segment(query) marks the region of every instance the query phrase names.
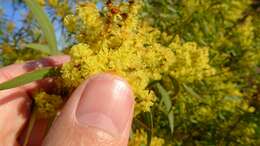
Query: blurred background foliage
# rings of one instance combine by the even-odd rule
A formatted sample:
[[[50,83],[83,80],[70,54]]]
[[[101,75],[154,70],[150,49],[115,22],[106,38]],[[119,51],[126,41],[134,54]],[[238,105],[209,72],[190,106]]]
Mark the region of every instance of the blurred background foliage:
[[[139,114],[134,119],[131,137],[130,141],[130,145],[174,145],[178,146],[182,145],[193,146],[193,145],[240,146],[260,145],[260,62],[260,0],[255,0],[142,0],[143,5],[138,17],[143,21],[158,29],[162,32],[158,37],[158,41],[165,46],[169,46],[171,41],[178,36],[181,42],[194,42],[200,47],[209,47],[209,64],[217,71],[214,75],[195,80],[188,80],[186,76],[182,77],[165,78],[160,81],[162,87],[156,86],[153,88],[158,98],[149,112]],[[41,58],[48,55],[32,48],[25,47],[27,43],[47,44],[40,27],[22,0],[13,0],[11,5],[13,13],[19,13],[19,21],[6,17],[5,7],[0,7],[0,62],[1,66],[23,61]],[[68,15],[75,13],[76,5],[88,2],[95,2],[101,13],[106,1],[92,0],[87,1],[79,0],[37,0],[48,15],[55,29],[59,49],[66,53],[77,41],[75,34],[64,26],[64,18]],[[164,96],[170,96],[170,110],[162,105],[161,101]],[[125,1],[112,1],[115,5]],[[168,118],[171,112],[172,117]]]

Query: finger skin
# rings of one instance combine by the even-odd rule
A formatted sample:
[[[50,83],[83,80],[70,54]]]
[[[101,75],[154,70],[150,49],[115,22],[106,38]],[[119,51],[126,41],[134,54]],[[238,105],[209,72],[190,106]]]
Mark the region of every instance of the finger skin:
[[[31,132],[27,146],[41,146],[43,140],[45,136],[49,125],[48,126],[49,122],[50,119],[44,118],[37,118],[31,131]],[[21,145],[24,144],[25,139],[28,126],[28,123],[25,128],[22,131],[20,135],[18,140]]]
[[[13,64],[2,68],[0,69],[1,73],[0,80],[2,82],[6,80],[8,80],[23,74],[30,71],[46,66],[59,66],[70,60],[70,57],[66,55],[59,55],[57,56],[52,56],[35,61],[28,61],[24,63],[17,64]]]
[[[99,128],[94,127],[80,124],[76,117],[76,110],[80,100],[82,96],[88,81],[83,82],[74,92],[64,107],[52,126],[44,141],[43,146],[82,146],[88,145],[91,146],[126,146],[128,142],[129,134],[130,129],[133,116],[134,100],[130,109],[129,108],[130,114],[127,118],[127,123],[123,131],[120,135],[116,136],[112,135],[109,133]],[[122,109],[118,109],[119,111]]]
[[[14,89],[6,92],[0,91],[0,130],[1,128],[0,137],[0,146],[12,146],[16,143],[16,139],[19,135],[19,133],[22,129],[25,123],[30,111],[29,112],[31,101],[27,94],[19,89]]]
[[[22,87],[19,87],[0,91],[0,130],[1,128],[0,137],[0,146],[12,146],[17,145],[17,139],[26,122],[29,115],[30,111],[31,100],[28,94],[29,90],[38,88],[42,85],[46,86],[46,81],[38,81],[40,82],[35,82]],[[21,64],[15,64],[4,67],[0,69],[0,84],[6,81],[16,77],[39,67],[46,66],[58,66],[65,62],[69,61],[69,56],[55,56],[46,58],[39,61],[32,61]]]
[[[18,64],[14,64],[4,67],[0,69],[0,83],[1,83],[14,78],[21,75],[36,69],[39,68],[49,66],[60,66],[70,60],[70,57],[66,55],[60,55],[56,56],[52,56],[35,61],[29,61],[24,63]],[[34,89],[43,88],[41,87],[45,88],[50,85],[51,85],[52,79],[50,78],[49,78],[42,80],[33,82],[29,84],[22,86],[21,87],[23,91],[30,93],[34,91]]]

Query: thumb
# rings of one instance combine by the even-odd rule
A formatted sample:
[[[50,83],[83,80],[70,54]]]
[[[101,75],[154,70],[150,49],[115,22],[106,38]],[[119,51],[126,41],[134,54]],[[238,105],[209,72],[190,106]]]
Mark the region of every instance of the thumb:
[[[64,107],[61,113],[54,122],[43,143],[44,146],[79,146],[83,145],[96,146],[127,146],[133,115],[134,102],[133,94],[127,82],[117,76],[107,73],[103,73],[95,76],[86,81],[76,89]]]

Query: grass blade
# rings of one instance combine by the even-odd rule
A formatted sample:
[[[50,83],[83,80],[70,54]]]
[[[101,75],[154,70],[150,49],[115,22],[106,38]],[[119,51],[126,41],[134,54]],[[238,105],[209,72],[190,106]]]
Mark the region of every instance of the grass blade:
[[[48,17],[45,13],[43,9],[38,3],[37,1],[33,0],[24,0],[27,5],[33,14],[35,18],[40,26],[43,32],[44,36],[48,43],[50,51],[49,49],[49,51],[53,54],[57,54],[58,52],[56,39],[55,32],[53,26]]]
[[[46,54],[51,55],[51,53],[49,47],[50,46],[40,44],[32,43],[28,44],[25,46],[25,47],[33,49],[37,51],[39,51]]]
[[[22,75],[10,80],[5,82],[1,84],[0,85],[0,90],[3,90],[12,88],[27,84],[28,83],[42,79],[47,77],[56,75],[57,71],[54,68],[48,67],[40,69],[39,69]]]

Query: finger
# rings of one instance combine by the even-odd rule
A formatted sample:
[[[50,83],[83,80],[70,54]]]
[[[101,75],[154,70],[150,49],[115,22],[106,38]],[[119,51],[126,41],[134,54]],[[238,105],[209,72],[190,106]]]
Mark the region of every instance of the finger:
[[[76,89],[69,100],[64,107],[60,115],[55,121],[43,143],[44,146],[74,146],[85,145],[98,146],[102,145],[111,146],[126,146],[128,141],[133,114],[134,103],[133,94],[128,84],[124,80],[117,76],[105,73],[97,75],[91,78]]]
[[[4,67],[0,69],[1,76],[0,77],[0,81],[3,82],[7,80],[9,80],[23,74],[27,72],[29,72],[35,69],[47,66],[57,66],[61,65],[70,60],[70,57],[66,55],[59,55],[57,56],[52,56],[35,61],[29,61],[25,63],[18,64],[14,64]]]
[[[43,138],[44,138],[48,128],[49,124],[49,119],[43,118],[37,118],[34,124],[32,130],[31,128],[30,136],[28,140],[28,144],[26,145],[31,146],[40,146],[42,144]],[[19,137],[19,142],[21,145],[24,144],[27,130],[29,125],[27,123],[27,127],[23,129],[23,130],[20,136]]]
[[[0,130],[1,128],[0,137],[0,146],[10,146],[15,145],[16,141],[16,139],[19,135],[20,131],[22,130],[23,126],[25,123],[29,113],[30,105],[31,102],[27,94],[19,89],[15,88],[17,89],[9,90],[6,92],[0,91]]]
[[[30,105],[31,101],[25,89],[25,88],[18,87],[16,88],[0,91],[0,130],[1,128],[0,137],[0,145],[7,145],[5,146],[14,145],[15,142],[16,144],[16,140],[27,119],[28,115],[30,111]],[[50,65],[55,66],[60,65],[65,62],[69,60],[69,56],[54,56],[56,57],[51,57],[37,61],[29,62],[22,64],[16,64],[5,67],[0,69],[0,83],[1,83],[18,76],[34,69],[40,66],[48,66]],[[39,87],[35,85],[32,85],[37,83],[33,83],[30,87]]]
[[[14,78],[21,75],[36,69],[39,68],[47,66],[59,66],[69,61],[70,59],[70,57],[66,55],[61,55],[57,56],[52,56],[36,61],[29,61],[25,63],[20,64],[16,64],[10,65],[6,67],[0,69],[0,83],[1,83]],[[28,91],[32,90],[41,86],[44,88],[47,88],[45,87],[52,84],[49,83],[52,83],[53,79],[49,78],[46,79],[42,80],[31,83],[24,86],[22,86],[24,91],[25,90]]]

